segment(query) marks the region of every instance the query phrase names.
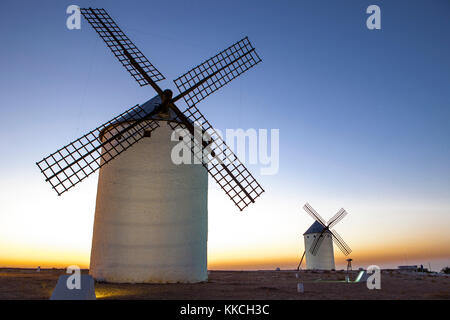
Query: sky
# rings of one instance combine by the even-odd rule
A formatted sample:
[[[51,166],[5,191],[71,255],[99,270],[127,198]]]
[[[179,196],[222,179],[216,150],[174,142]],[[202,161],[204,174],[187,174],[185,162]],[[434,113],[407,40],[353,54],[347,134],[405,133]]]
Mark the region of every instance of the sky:
[[[241,213],[211,179],[209,185],[209,218],[208,265],[210,269],[254,269],[295,268],[304,250],[302,234],[314,222],[301,208],[307,201],[327,220],[342,207],[350,213],[335,228],[353,250],[354,265],[364,267],[372,264],[389,267],[405,264],[430,264],[435,271],[450,264],[450,61],[450,1],[311,1],[191,1],[39,1],[3,0],[0,4],[0,34],[2,41],[0,53],[0,151],[0,266],[88,266],[94,218],[97,174],[59,198],[45,181],[34,163],[135,104],[144,102],[155,95],[151,88],[139,87],[116,60],[86,21],[82,20],[80,31],[66,28],[66,8],[72,4],[105,8],[134,43],[167,78],[160,85],[177,92],[172,80],[247,35],[264,61],[197,105],[217,129],[279,129],[279,171],[273,175],[260,175],[261,165],[247,165],[267,192]],[[381,7],[381,30],[368,30],[366,8],[373,3]],[[337,267],[343,267],[346,259],[335,247]]]

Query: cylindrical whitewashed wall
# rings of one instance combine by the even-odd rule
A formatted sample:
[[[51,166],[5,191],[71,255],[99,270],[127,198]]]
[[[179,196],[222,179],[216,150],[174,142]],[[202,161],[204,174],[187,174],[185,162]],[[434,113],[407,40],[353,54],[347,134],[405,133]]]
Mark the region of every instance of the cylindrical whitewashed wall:
[[[180,142],[171,142],[170,138],[172,131],[165,121],[159,121],[160,127],[151,133],[151,137],[146,137],[99,170],[99,177],[90,266],[90,273],[95,279],[109,282],[126,283],[155,283],[198,282],[207,280],[207,194],[208,182],[207,171],[200,165],[174,165],[171,160],[171,152],[173,145]],[[103,140],[109,138],[108,133],[104,134]]]
[[[314,270],[330,270],[335,269],[334,253],[333,248],[333,244],[332,237],[330,233],[324,233],[323,236],[325,237],[318,250],[316,255],[311,254],[310,250],[316,237],[320,237],[320,233],[310,233],[304,235],[304,240],[306,252],[305,259],[306,257],[306,265],[307,269]]]

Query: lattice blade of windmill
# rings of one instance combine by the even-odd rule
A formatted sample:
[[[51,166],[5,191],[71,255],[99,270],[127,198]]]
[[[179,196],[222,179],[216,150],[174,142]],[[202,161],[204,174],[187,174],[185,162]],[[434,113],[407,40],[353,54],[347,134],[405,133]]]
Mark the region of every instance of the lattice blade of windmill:
[[[326,226],[325,220],[320,216],[320,214],[315,211],[309,204],[310,203],[306,203],[303,207],[304,210],[314,219],[321,224],[322,224],[323,227],[327,227]]]
[[[146,111],[139,105],[133,107],[65,146],[36,163],[43,174],[54,190],[60,195],[82,181],[101,167],[138,142],[144,137],[144,132],[150,133],[160,125],[156,122],[148,119],[153,113]]]
[[[221,52],[174,80],[174,82],[180,92],[180,97],[182,96],[189,107],[192,107],[212,93],[216,91],[228,83],[232,80],[262,61],[258,55],[247,37],[245,37]],[[179,99],[175,96],[174,101]]]
[[[337,231],[333,229],[334,230],[330,230],[332,234],[333,238],[333,239],[336,244],[344,254],[345,255],[349,255],[352,251],[342,238],[337,232]]]
[[[327,227],[331,229],[333,227],[345,217],[348,213],[347,211],[342,208],[328,221]]]
[[[140,72],[131,64],[130,60],[125,51],[129,54],[151,79],[155,82],[165,79],[165,77],[157,70],[134,44],[123,32],[115,22],[104,9],[82,8],[80,10],[85,19],[89,22],[94,29],[104,41],[108,47],[118,60],[138,83],[141,87],[150,84]]]
[[[310,253],[314,255],[315,256],[320,248],[325,238],[325,235],[323,230],[322,233],[317,237],[316,237],[311,245],[310,249]]]
[[[183,114],[191,121],[195,124],[196,129],[199,133],[199,140],[191,137],[183,140],[191,150],[194,158],[197,163],[201,163],[234,203],[241,211],[251,203],[265,191],[248,170],[226,144],[209,122],[194,105],[186,110]],[[172,128],[175,130],[185,127],[181,124],[176,124],[169,122]],[[206,135],[208,140],[206,148],[202,143],[202,137]],[[185,134],[190,134],[186,130]]]

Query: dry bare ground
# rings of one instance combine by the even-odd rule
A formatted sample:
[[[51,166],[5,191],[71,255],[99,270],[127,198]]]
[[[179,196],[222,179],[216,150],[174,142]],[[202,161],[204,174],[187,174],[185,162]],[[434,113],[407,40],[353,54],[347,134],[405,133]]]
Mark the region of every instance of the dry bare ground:
[[[318,282],[315,280],[342,280],[346,277],[344,272],[330,272],[320,273],[308,271],[299,271],[299,278],[296,278],[296,271],[211,271],[208,282],[194,284],[117,284],[99,283],[95,284],[96,295],[98,299],[186,299],[190,300],[201,299],[273,299],[292,300],[317,299],[450,299],[450,276],[441,276],[423,275],[415,273],[403,273],[396,271],[383,270],[381,277],[381,290],[368,290],[365,283],[325,282]],[[57,269],[42,270],[38,274],[35,270],[25,269],[5,269],[0,269],[0,299],[49,299],[59,276],[64,274],[65,270]],[[304,293],[297,293],[297,285],[300,281],[304,283]],[[356,278],[357,272],[353,271],[350,279]],[[87,274],[87,269],[82,272]]]

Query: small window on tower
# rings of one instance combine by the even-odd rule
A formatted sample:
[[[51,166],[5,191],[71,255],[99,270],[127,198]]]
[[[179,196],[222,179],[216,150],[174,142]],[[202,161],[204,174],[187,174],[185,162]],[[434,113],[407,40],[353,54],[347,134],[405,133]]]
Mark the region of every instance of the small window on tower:
[[[151,131],[149,130],[145,130],[144,133],[144,137],[150,137],[151,135]]]

